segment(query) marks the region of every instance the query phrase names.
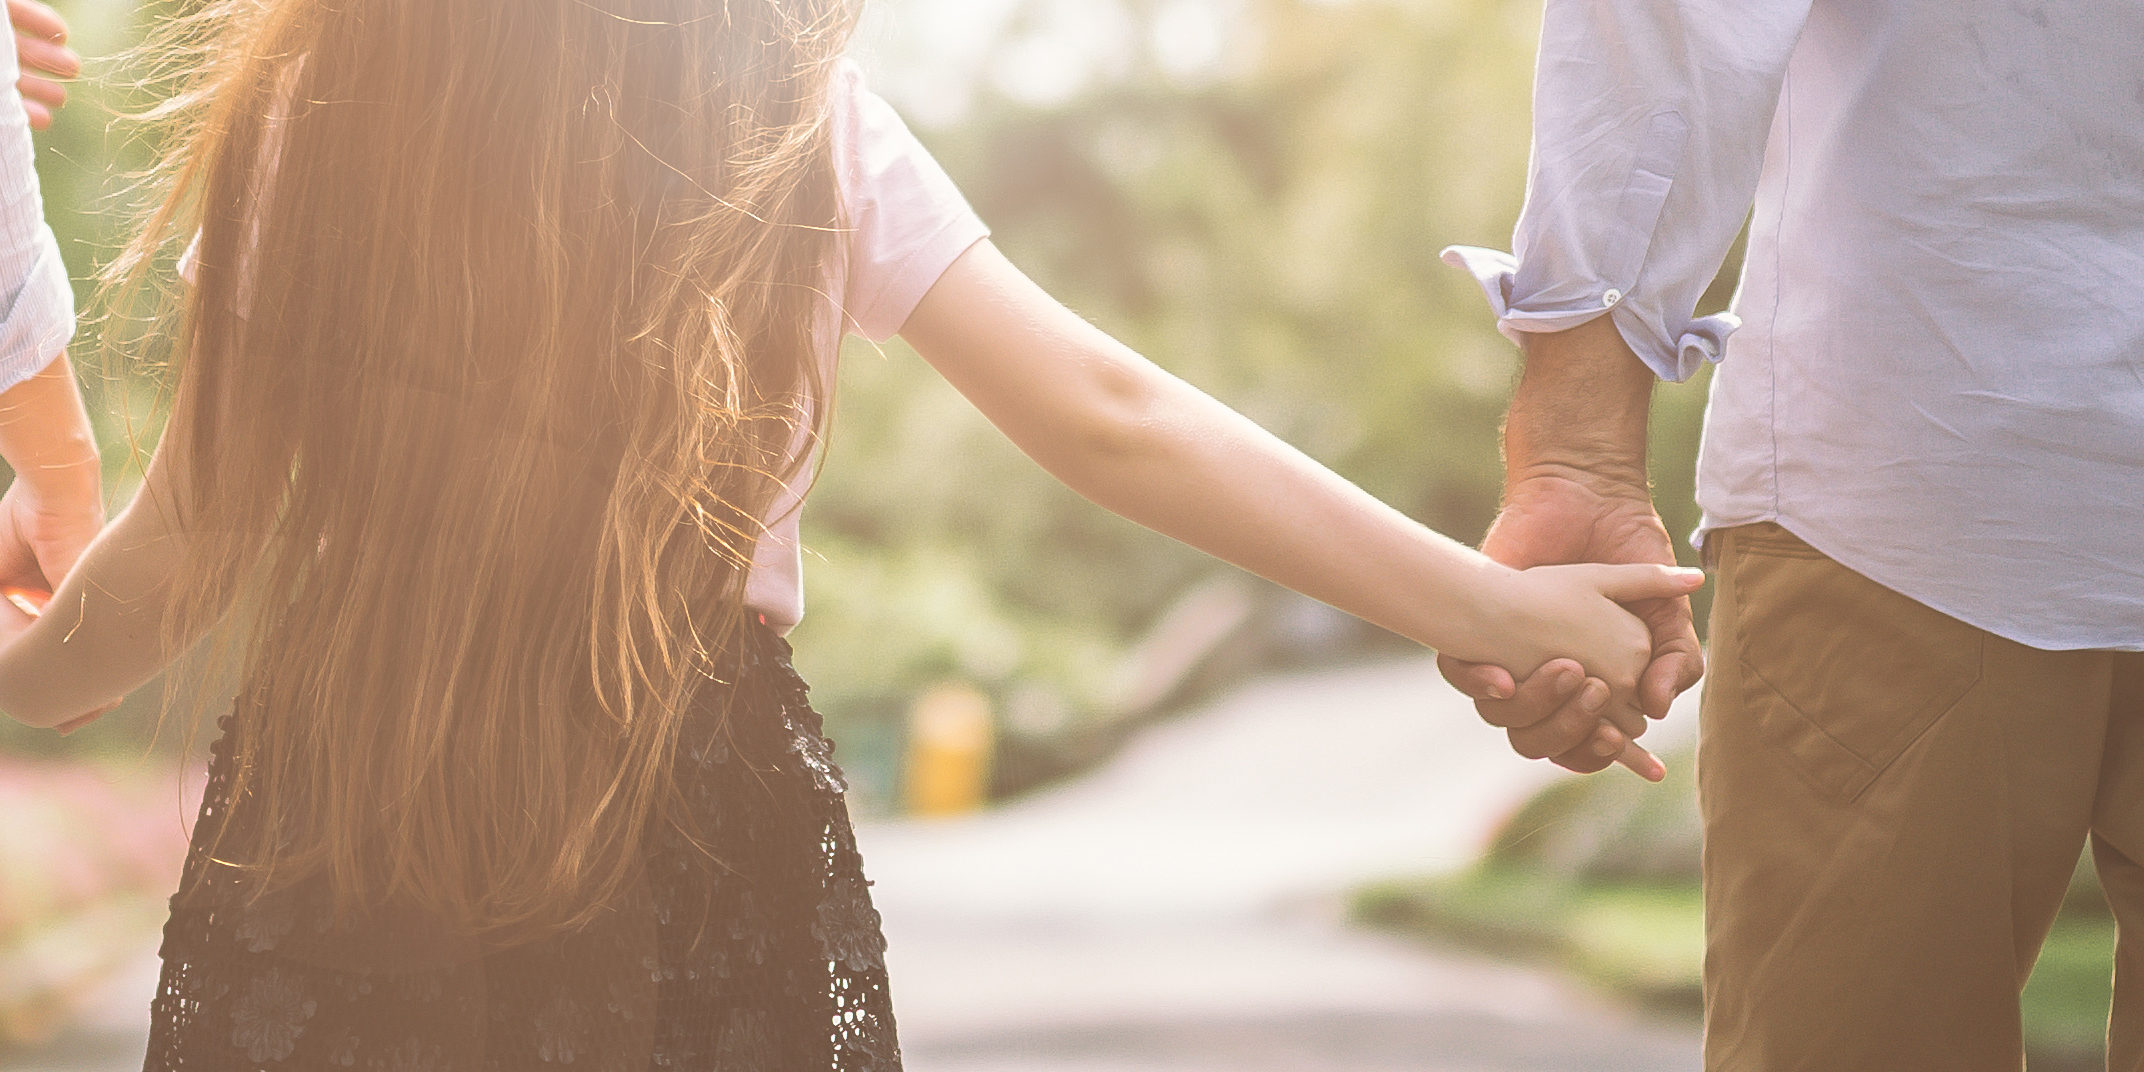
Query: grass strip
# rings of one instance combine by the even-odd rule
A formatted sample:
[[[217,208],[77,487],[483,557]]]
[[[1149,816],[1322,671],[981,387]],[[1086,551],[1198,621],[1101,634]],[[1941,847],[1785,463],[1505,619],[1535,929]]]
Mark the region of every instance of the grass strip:
[[[1431,940],[1561,966],[1600,989],[1648,1009],[1695,1017],[1702,1012],[1703,902],[1697,883],[1576,881],[1530,866],[1490,863],[1453,877],[1381,883],[1357,892],[1351,909],[1357,921]],[[2102,912],[2072,908],[2059,916],[2021,1000],[2025,1034],[2034,1072],[2100,1067],[2111,987],[2114,925]]]

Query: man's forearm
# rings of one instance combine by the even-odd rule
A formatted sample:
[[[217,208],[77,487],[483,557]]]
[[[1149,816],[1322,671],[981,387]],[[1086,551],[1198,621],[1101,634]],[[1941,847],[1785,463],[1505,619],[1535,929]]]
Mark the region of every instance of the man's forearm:
[[[0,394],[0,454],[20,478],[46,498],[54,500],[101,495],[99,455],[91,426],[69,359],[62,353],[42,372]]]
[[[1605,315],[1563,332],[1529,334],[1525,338],[1525,367],[1506,420],[1504,450],[1508,485],[1534,476],[1569,477],[1600,489],[1614,487],[1647,488],[1647,436],[1651,395],[1658,378],[1625,343],[1609,316]]]

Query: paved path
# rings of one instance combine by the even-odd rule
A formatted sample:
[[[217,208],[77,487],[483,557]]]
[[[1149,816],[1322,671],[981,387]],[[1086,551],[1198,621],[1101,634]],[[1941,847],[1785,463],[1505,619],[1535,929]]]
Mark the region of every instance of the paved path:
[[[1516,760],[1421,658],[1261,682],[1147,734],[1098,773],[991,813],[953,821],[876,824],[858,835],[887,926],[897,1009],[914,1072],[1516,1072],[1698,1069],[1696,1033],[1685,1023],[1651,1023],[1605,1004],[1555,976],[1343,927],[1341,892],[1379,877],[1448,871],[1471,862],[1504,816],[1554,773]],[[1686,739],[1695,712],[1685,709],[1659,733]]]
[[[956,820],[871,823],[859,835],[889,936],[896,1005],[912,1072],[1676,1072],[1698,1068],[1696,1033],[1687,1024],[1650,1022],[1591,997],[1554,975],[1345,928],[1341,892],[1376,877],[1445,871],[1468,863],[1503,816],[1553,772],[1515,760],[1420,658],[1260,682],[1146,734],[1100,771],[991,813]],[[9,1072],[128,1072],[139,1067],[141,1014],[154,983],[152,962],[116,987],[100,1020],[46,1053],[9,1056]],[[1684,709],[1659,733],[1687,735],[1695,712]]]

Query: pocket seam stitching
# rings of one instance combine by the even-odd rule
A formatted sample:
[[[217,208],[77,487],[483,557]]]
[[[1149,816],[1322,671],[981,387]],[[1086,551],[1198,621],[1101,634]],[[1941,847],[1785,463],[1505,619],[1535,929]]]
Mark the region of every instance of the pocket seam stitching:
[[[1984,679],[1986,638],[1978,637],[1974,647],[1971,674],[1963,679],[1957,691],[1938,701],[1931,701],[1915,712],[1899,732],[1885,742],[1886,758],[1879,765],[1838,739],[1834,734],[1806,712],[1754,665],[1746,653],[1738,653],[1739,668],[1796,717],[1804,725],[1818,734],[1840,753],[1854,760],[1866,775],[1856,777],[1851,791],[1844,796],[1850,802],[1857,798],[1917,742],[1956,709]],[[1796,761],[1791,764],[1806,777],[1816,779],[1806,768],[1807,764]],[[1889,746],[1901,736],[1906,738],[1893,749]]]

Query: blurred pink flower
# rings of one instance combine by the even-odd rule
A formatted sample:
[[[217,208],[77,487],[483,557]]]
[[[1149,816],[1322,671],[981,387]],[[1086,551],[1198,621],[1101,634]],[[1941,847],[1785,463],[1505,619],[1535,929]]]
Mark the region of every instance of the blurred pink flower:
[[[159,903],[176,891],[205,775],[201,770],[139,763],[37,761],[0,756],[0,876],[0,973],[16,984],[0,988],[0,1043],[6,1043],[9,1025],[49,1025],[48,1009],[63,1008],[93,987],[103,975],[154,942],[153,913],[138,906]],[[101,948],[88,956],[71,937],[86,925]],[[114,933],[102,920],[140,920]],[[55,954],[55,939],[65,935],[71,948]]]

